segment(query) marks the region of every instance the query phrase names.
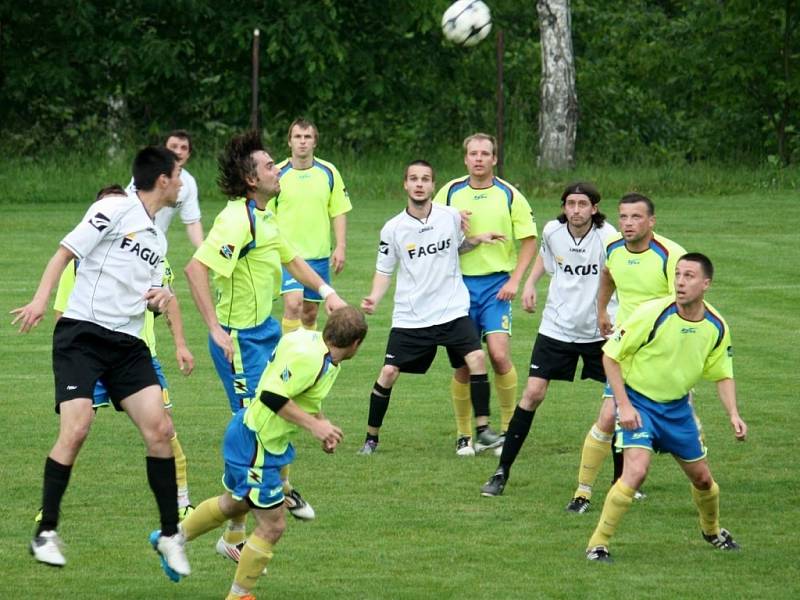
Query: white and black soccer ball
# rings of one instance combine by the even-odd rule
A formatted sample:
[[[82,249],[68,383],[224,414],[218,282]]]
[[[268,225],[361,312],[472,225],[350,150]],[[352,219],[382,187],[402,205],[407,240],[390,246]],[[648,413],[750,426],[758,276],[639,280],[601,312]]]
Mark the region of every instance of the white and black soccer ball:
[[[445,36],[449,41],[462,46],[473,46],[488,36],[491,30],[491,15],[489,7],[482,0],[456,0],[445,12],[442,19],[442,29]]]

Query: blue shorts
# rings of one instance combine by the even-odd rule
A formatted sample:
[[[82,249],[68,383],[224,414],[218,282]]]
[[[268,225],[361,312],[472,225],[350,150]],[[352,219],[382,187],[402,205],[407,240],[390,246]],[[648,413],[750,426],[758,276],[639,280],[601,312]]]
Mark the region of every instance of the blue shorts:
[[[496,298],[497,294],[510,277],[508,273],[503,272],[480,276],[462,276],[470,295],[470,304],[469,315],[475,324],[482,339],[489,333],[505,333],[511,336],[512,314],[511,302],[507,300],[500,300]]]
[[[246,426],[243,421],[244,408],[233,416],[226,430],[223,443],[224,473],[222,479],[223,485],[236,500],[247,500],[249,504],[258,508],[271,508],[279,505],[284,501],[283,484],[280,475],[281,468],[293,461],[295,454],[294,448],[291,443],[283,454],[274,455],[266,451],[259,443],[255,433]]]
[[[231,412],[235,413],[241,408],[248,406],[256,391],[261,376],[281,336],[280,326],[274,318],[268,317],[261,325],[246,329],[222,328],[232,336],[234,351],[233,363],[228,362],[222,350],[209,335],[209,350],[217,372],[222,382],[230,404]]]
[[[679,400],[663,403],[654,401],[626,386],[626,392],[633,406],[640,414],[642,426],[635,430],[624,430],[618,427],[617,432],[617,448],[644,448],[654,452],[671,454],[685,462],[691,462],[703,459],[706,455],[706,448],[703,444],[695,415],[688,394]]]
[[[165,409],[171,409],[172,405],[169,394],[167,381],[164,375],[160,363],[156,357],[151,357],[152,364],[162,390],[162,398]],[[97,380],[93,394],[93,408],[104,408],[111,405],[111,400],[108,392],[102,380]]]
[[[285,267],[282,267],[282,275],[281,294],[294,291],[303,291],[303,299],[306,301],[320,303],[323,301],[317,290],[305,287],[290,274]],[[320,259],[310,259],[306,260],[309,266],[328,284],[330,283],[330,271],[329,258],[324,258]]]

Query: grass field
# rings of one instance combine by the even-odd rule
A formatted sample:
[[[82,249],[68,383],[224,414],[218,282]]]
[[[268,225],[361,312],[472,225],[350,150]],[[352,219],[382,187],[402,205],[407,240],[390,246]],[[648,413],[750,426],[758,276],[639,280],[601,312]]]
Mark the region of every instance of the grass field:
[[[389,296],[369,320],[371,329],[360,354],[346,366],[325,406],[327,415],[345,430],[345,442],[333,456],[325,455],[309,435],[300,435],[292,480],[318,512],[315,523],[291,522],[257,591],[260,597],[337,598],[606,598],[623,594],[641,598],[798,598],[800,594],[796,549],[798,473],[795,459],[798,314],[800,306],[797,237],[800,215],[796,190],[776,189],[729,194],[717,190],[690,195],[670,179],[668,195],[649,189],[657,205],[658,231],[690,249],[709,253],[719,273],[709,297],[732,327],[740,410],[751,429],[747,443],[736,443],[710,383],[699,384],[697,408],[705,426],[711,467],[721,487],[722,522],[744,547],[739,554],[716,553],[701,539],[687,481],[670,458],[657,457],[645,486],[650,497],[632,507],[613,542],[614,565],[588,564],[582,552],[597,520],[611,470],[609,460],[597,488],[593,510],[580,517],[563,512],[574,488],[581,442],[598,409],[600,386],[590,383],[553,383],[502,498],[482,499],[477,491],[496,465],[493,455],[457,460],[447,361],[442,355],[426,377],[402,376],[395,388],[376,456],[357,457],[366,424],[369,390],[381,364],[393,304]],[[235,566],[213,553],[214,533],[190,543],[193,574],[176,586],[166,580],[146,539],[158,519],[145,476],[142,441],[125,416],[101,411],[77,464],[63,505],[62,536],[66,543],[67,568],[56,570],[34,563],[26,551],[38,505],[44,459],[56,435],[50,355],[52,321],[20,337],[8,324],[0,328],[4,372],[0,384],[3,460],[0,466],[3,506],[0,522],[0,598],[221,598],[226,594]],[[204,327],[190,299],[184,277],[176,281],[197,370],[187,379],[177,372],[166,327],[159,325],[160,352],[175,404],[175,423],[188,458],[191,491],[194,504],[221,491],[220,439],[230,413],[208,356]],[[7,310],[28,302],[45,264],[63,234],[81,218],[86,206],[39,201],[59,198],[57,189],[38,182],[31,203],[0,203],[3,236],[1,305]],[[355,208],[351,214],[347,266],[334,285],[353,304],[369,291],[378,232],[384,221],[404,207],[399,167],[364,169],[342,166]],[[516,302],[512,349],[517,370],[523,378],[539,317],[524,313]],[[558,212],[556,185],[540,186],[520,177],[541,227]],[[213,170],[199,172],[206,229],[221,205],[212,190]],[[172,265],[179,271],[191,254],[179,222],[170,231]],[[70,194],[86,196],[122,173],[102,171],[70,188]],[[637,184],[640,176],[633,170],[606,177],[608,199]],[[615,214],[615,201],[606,199],[603,211]],[[641,174],[656,190],[659,176]],[[456,166],[439,180],[460,174]]]

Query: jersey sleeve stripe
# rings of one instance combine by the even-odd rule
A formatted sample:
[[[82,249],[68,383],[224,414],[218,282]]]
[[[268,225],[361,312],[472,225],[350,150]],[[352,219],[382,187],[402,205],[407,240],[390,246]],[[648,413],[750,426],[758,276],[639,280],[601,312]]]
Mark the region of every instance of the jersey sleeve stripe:
[[[313,161],[313,166],[320,169],[325,173],[327,177],[330,191],[333,191],[334,185],[334,178],[332,170],[330,168],[316,160]]]
[[[662,260],[662,271],[666,278],[667,274],[667,265],[669,257],[669,252],[668,248],[656,240],[655,239],[651,239],[649,246]]]
[[[503,181],[496,177],[493,177],[493,184],[505,193],[507,200],[507,202],[509,213],[511,212],[513,199],[513,191],[510,186]]]
[[[668,305],[659,315],[655,320],[653,328],[648,336],[647,341],[643,345],[651,342],[655,336],[658,329],[666,320],[670,316],[678,313],[677,304],[673,302]]]
[[[623,237],[619,239],[614,241],[610,243],[606,246],[606,253],[607,259],[611,255],[613,251],[619,248],[624,246],[625,242]]]
[[[318,382],[329,369],[332,364],[332,358],[329,352],[324,357],[322,366],[315,379],[314,383]]]
[[[254,212],[256,207],[255,200],[248,200],[245,204],[249,223],[251,238],[252,238],[250,242],[242,248],[239,254],[239,258],[243,258],[251,250],[256,246],[256,225]]]
[[[451,199],[454,194],[465,187],[468,187],[468,177],[462,180],[458,181],[451,184],[447,192],[446,204],[449,206],[451,205]]]
[[[724,338],[725,332],[725,328],[724,324],[720,318],[712,312],[706,307],[704,318],[714,325],[717,328],[718,334],[717,340],[714,346],[714,350],[718,347]]]

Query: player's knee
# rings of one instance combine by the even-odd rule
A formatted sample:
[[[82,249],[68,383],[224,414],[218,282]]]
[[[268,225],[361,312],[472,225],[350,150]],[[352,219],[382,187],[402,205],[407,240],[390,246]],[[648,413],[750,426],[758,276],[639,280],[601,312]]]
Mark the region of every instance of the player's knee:
[[[497,373],[506,373],[511,369],[512,365],[508,353],[507,348],[503,347],[499,348],[489,348],[489,356],[493,369]]]
[[[458,383],[465,384],[469,384],[470,371],[469,367],[465,365],[454,370],[453,377]]]
[[[486,355],[482,349],[478,349],[466,355],[464,358],[466,364],[467,374],[467,380],[470,373],[486,373],[486,361],[485,363]]]
[[[285,508],[273,509],[280,512],[274,515],[275,518],[265,519],[260,520],[257,525],[255,531],[258,536],[273,544],[277,542],[281,538],[286,527]]]
[[[296,319],[300,318],[303,310],[303,302],[302,293],[288,293],[284,295],[284,318],[289,319]]]
[[[318,313],[318,304],[311,302],[304,302],[302,305],[302,314],[301,319],[304,326],[311,326],[316,322]]]
[[[536,378],[529,378],[520,401],[520,406],[526,410],[535,410],[543,401],[545,397],[547,389],[547,380]]]
[[[61,427],[58,440],[59,444],[74,452],[78,451],[88,436],[91,427],[92,419],[82,419],[73,421]]]
[[[394,365],[384,365],[381,370],[380,375],[380,382],[383,387],[391,387],[394,383],[398,377],[400,372],[398,367]]]
[[[708,468],[697,472],[692,473],[690,477],[692,485],[699,490],[705,491],[711,488],[713,483],[713,478]]]
[[[638,489],[644,481],[647,475],[648,469],[648,465],[639,461],[632,460],[625,456],[623,471],[623,479],[628,485],[634,489]]]

